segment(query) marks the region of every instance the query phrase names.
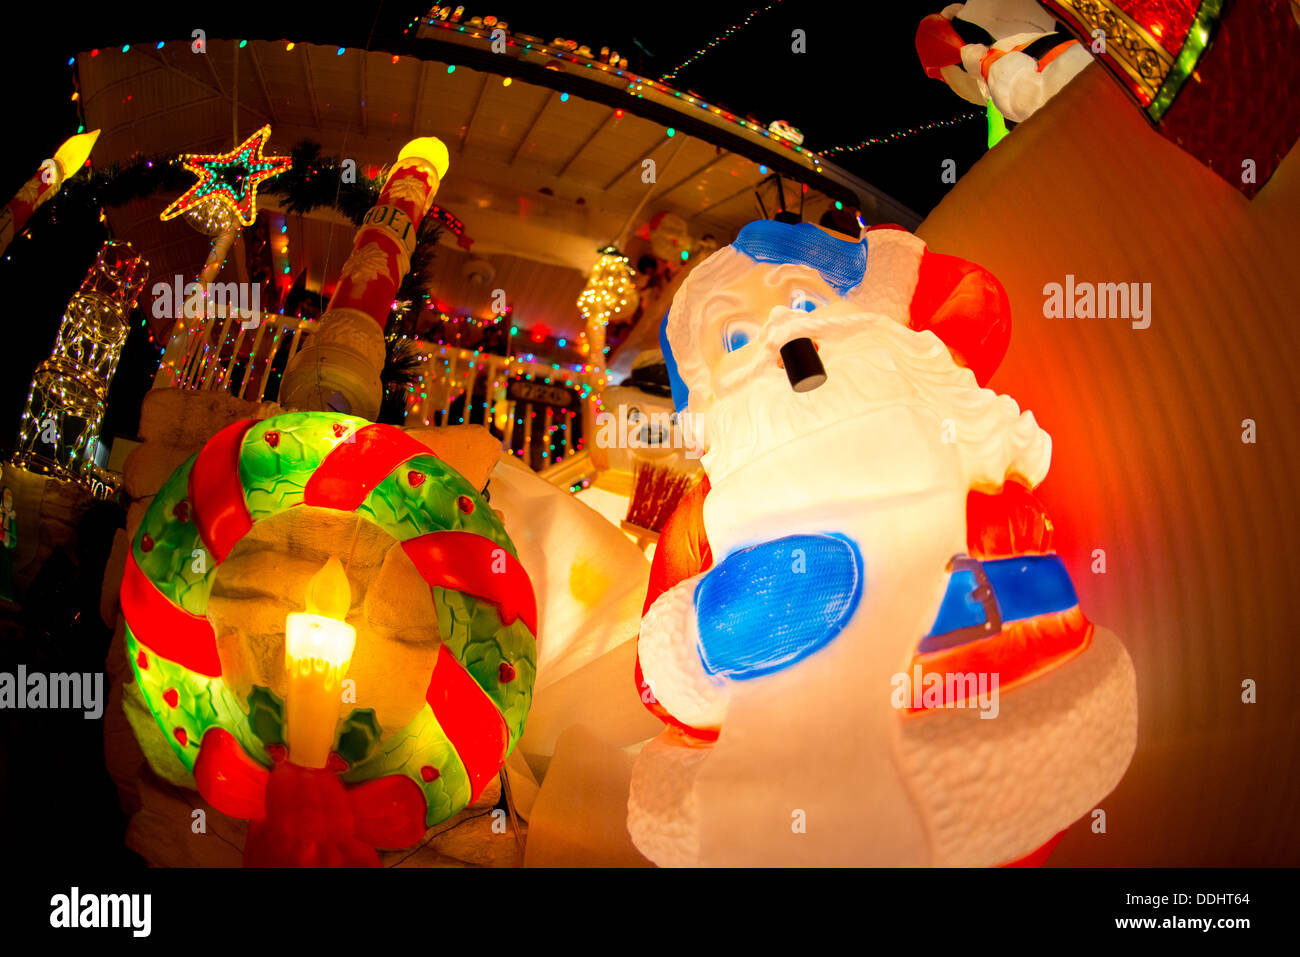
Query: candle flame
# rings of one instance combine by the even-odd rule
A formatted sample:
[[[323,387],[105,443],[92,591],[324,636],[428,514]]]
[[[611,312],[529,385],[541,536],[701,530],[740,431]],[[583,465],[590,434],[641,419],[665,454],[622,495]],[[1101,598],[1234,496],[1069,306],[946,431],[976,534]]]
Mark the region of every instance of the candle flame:
[[[61,169],[64,178],[72,176],[88,159],[101,130],[94,130],[86,133],[75,135],[63,143],[56,152],[54,158]]]
[[[398,161],[410,157],[417,157],[425,160],[435,167],[440,179],[444,177],[449,167],[449,156],[448,151],[444,143],[436,137],[419,137],[408,142],[401,150],[398,155]]]
[[[345,621],[351,599],[350,586],[342,564],[337,557],[332,557],[311,577],[307,588],[305,612],[290,613],[286,618],[285,661],[288,682],[286,690],[286,736],[291,760],[304,767],[325,768],[334,741],[340,703],[339,688],[350,666],[356,640],[356,630]]]
[[[312,576],[308,583],[306,595],[306,609],[308,613],[327,617],[342,621],[346,618],[351,602],[351,595],[349,582],[341,561],[335,556],[331,556],[324,566]]]

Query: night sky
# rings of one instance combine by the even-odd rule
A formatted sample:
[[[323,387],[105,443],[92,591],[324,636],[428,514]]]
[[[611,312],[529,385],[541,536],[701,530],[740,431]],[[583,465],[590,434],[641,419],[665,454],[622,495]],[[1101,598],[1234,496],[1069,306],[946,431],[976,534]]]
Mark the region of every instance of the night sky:
[[[751,114],[764,123],[783,118],[804,132],[806,147],[821,150],[970,113],[974,108],[923,73],[912,44],[918,21],[945,5],[939,0],[843,5],[784,0],[670,80],[740,115]],[[23,5],[6,11],[10,88],[4,100],[6,148],[0,151],[0,189],[6,200],[79,125],[68,57],[87,49],[187,39],[197,26],[213,37],[284,39],[382,49],[431,4],[386,1],[376,7],[293,4],[112,4],[56,15],[48,5]],[[10,448],[33,368],[48,355],[62,311],[106,234],[97,222],[50,221],[47,208],[38,213],[29,240],[17,239],[0,265],[11,337],[0,364],[0,449]],[[670,13],[661,5],[583,2],[555,4],[486,2],[467,6],[466,16],[493,14],[508,21],[512,30],[618,49],[634,71],[657,79],[763,3],[758,0],[681,4]],[[985,152],[985,122],[976,119],[835,156],[831,159],[923,215],[952,187],[940,181],[941,162],[954,158],[959,176]],[[105,433],[133,433],[135,412],[157,361],[148,341],[133,333],[111,395]],[[791,52],[791,33],[797,28],[806,31],[807,53]]]

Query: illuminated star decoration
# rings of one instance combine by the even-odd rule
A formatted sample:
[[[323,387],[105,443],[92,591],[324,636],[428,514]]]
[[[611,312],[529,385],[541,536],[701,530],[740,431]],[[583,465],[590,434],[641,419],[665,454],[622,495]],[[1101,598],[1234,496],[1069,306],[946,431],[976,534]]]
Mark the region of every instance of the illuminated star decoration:
[[[210,200],[224,202],[234,210],[244,226],[252,225],[256,217],[256,201],[257,187],[261,182],[289,169],[293,163],[290,157],[262,155],[265,143],[271,134],[271,128],[267,124],[230,152],[222,154],[183,154],[180,158],[181,164],[199,177],[198,182],[163,211],[160,218],[166,221]]]

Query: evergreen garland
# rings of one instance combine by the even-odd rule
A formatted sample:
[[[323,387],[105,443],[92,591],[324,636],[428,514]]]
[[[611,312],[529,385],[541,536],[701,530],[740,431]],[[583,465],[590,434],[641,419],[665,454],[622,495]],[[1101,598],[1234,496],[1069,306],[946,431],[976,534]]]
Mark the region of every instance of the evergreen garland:
[[[460,232],[464,225],[443,209],[422,220],[408,271],[395,295],[396,309],[389,315],[386,362],[380,378],[384,385],[383,405],[379,420],[400,424],[404,420],[408,388],[419,380],[423,358],[411,341],[420,306],[429,299],[438,244],[444,227]],[[373,179],[362,174],[349,176],[337,158],[322,157],[320,144],[305,138],[291,149],[292,168],[261,185],[260,192],[282,198],[284,211],[303,216],[321,207],[334,208],[359,227],[367,211],[378,203],[386,169]],[[93,218],[103,208],[113,208],[160,193],[181,193],[193,183],[193,176],[175,155],[139,157],[128,164],[114,163],[95,169],[85,168],[68,180],[43,211],[46,216],[82,213]],[[322,297],[301,286],[303,275],[282,306],[288,313],[296,302],[310,301],[317,315],[326,307]]]
[[[377,203],[386,170],[374,178],[344,167],[336,157],[322,157],[320,144],[305,138],[291,149],[292,168],[260,185],[261,193],[283,198],[285,211],[303,216],[320,207],[334,208],[359,227],[366,212]],[[99,209],[116,207],[163,192],[183,193],[193,182],[193,176],[175,155],[139,157],[128,164],[113,163],[93,170],[85,168],[67,181],[42,212],[48,215],[75,211],[81,205],[92,218]],[[398,292],[398,302],[412,302],[426,298],[437,243],[441,235],[442,221],[433,215],[423,221],[411,259],[411,269]],[[461,224],[443,210],[439,213],[458,230]]]
[[[370,179],[351,170],[345,171],[338,160],[321,157],[321,145],[311,140],[302,140],[290,152],[293,163],[291,168],[260,186],[262,192],[284,198],[286,210],[303,216],[320,207],[333,207],[359,226],[366,212],[378,202],[382,178]],[[346,171],[354,174],[345,177]]]
[[[381,374],[381,381],[384,387],[380,412],[376,421],[389,424],[402,425],[405,420],[408,389],[419,381],[424,358],[411,340],[390,334],[386,339],[386,351],[385,364]]]
[[[436,256],[438,242],[442,232],[441,223],[432,217],[425,217],[418,230],[416,244],[411,254],[409,270],[399,286],[394,299],[400,304],[428,299],[433,282],[433,268]]]

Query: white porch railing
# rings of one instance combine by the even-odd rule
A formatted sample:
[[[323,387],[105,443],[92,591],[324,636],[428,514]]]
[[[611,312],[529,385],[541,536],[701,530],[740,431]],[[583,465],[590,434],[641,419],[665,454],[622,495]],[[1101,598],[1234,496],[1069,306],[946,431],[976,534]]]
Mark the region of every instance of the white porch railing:
[[[603,369],[589,365],[547,363],[524,356],[507,357],[418,340],[417,350],[423,357],[423,371],[419,381],[408,389],[405,424],[435,426],[465,424],[484,425],[501,438],[503,448],[536,470],[545,470],[578,452],[594,429],[593,401],[606,381]],[[154,386],[219,391],[253,402],[279,398],[281,371],[317,327],[317,321],[266,313],[256,325],[237,316],[215,317],[189,331],[180,328],[166,347]],[[510,397],[509,383],[518,380],[563,387],[577,393],[577,409]]]
[[[484,424],[501,437],[503,448],[540,471],[579,451],[581,437],[593,434],[593,399],[604,385],[604,370],[590,365],[548,363],[520,356],[506,357],[423,341],[417,346],[424,358],[425,370],[419,383],[410,390],[406,425]],[[567,409],[544,403],[510,397],[509,382],[518,380],[563,387],[578,393],[578,408]]]
[[[155,381],[155,386],[220,391],[254,402],[279,396],[279,380],[271,381],[271,372],[279,354],[288,351],[279,364],[280,368],[300,350],[306,337],[314,331],[315,321],[276,314],[263,314],[256,323],[235,316],[215,317],[205,323],[200,320],[193,330],[178,330],[167,344]]]

